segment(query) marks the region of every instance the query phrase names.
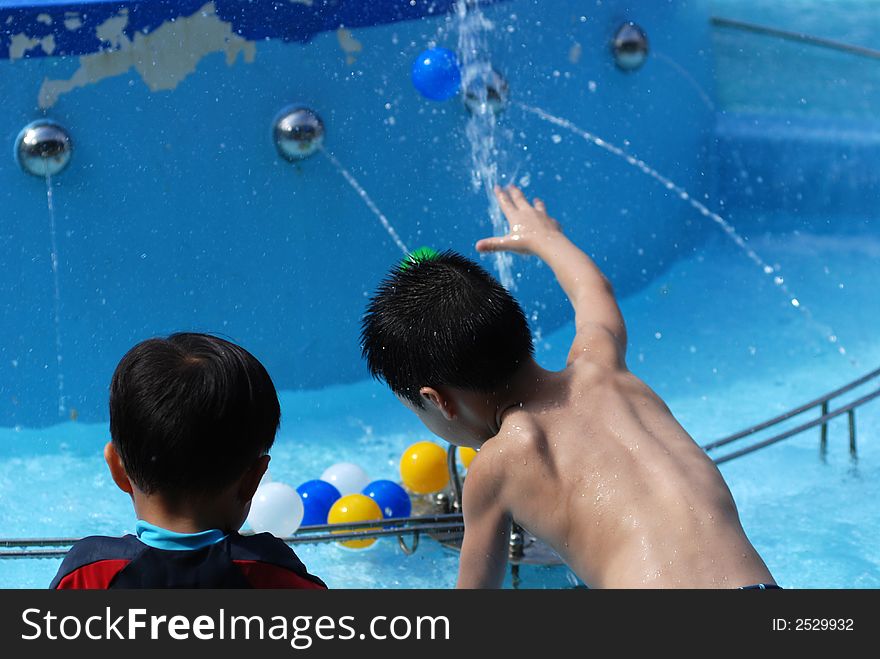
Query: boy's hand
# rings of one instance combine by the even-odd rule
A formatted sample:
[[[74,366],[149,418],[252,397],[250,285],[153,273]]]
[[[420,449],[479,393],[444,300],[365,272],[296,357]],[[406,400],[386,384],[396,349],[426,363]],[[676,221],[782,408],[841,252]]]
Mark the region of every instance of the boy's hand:
[[[518,187],[510,186],[505,191],[496,186],[495,193],[500,206],[510,225],[510,231],[506,236],[485,238],[476,242],[476,249],[481,252],[507,251],[537,256],[548,264],[574,307],[576,335],[569,354],[568,364],[587,356],[592,361],[614,368],[625,368],[625,354],[627,339],[625,324],[610,284],[589,256],[580,249],[564,235],[558,222],[547,214],[545,204],[537,198],[531,205]]]
[[[559,223],[547,214],[545,203],[536,197],[531,205],[520,190],[512,185],[505,190],[498,186],[493,190],[510,227],[510,233],[504,236],[486,238],[476,242],[476,249],[481,252],[509,251],[527,255],[538,254],[541,247],[552,241],[553,238],[562,234]]]

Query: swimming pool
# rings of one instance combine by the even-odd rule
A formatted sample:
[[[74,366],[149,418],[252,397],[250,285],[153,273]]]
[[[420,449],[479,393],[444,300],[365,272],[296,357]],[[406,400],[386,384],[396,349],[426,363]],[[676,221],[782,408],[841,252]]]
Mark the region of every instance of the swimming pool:
[[[381,386],[367,381],[357,353],[356,326],[367,293],[401,253],[361,198],[321,154],[293,166],[278,158],[270,139],[271,118],[294,100],[315,108],[327,123],[327,148],[356,179],[410,248],[425,244],[466,250],[488,230],[485,195],[471,187],[472,153],[465,129],[469,116],[457,101],[432,105],[409,88],[408,69],[415,55],[432,41],[455,47],[458,27],[449,3],[387,4],[397,8],[380,16],[334,15],[321,24],[301,19],[322,14],[308,3],[271,3],[300,21],[272,35],[249,32],[260,21],[220,1],[189,16],[204,28],[198,65],[170,87],[150,88],[151,75],[136,67],[63,92],[44,111],[71,130],[75,150],[70,166],[54,179],[59,284],[56,296],[50,264],[45,181],[25,176],[10,157],[0,168],[4,219],[3,280],[0,428],[0,537],[41,537],[124,533],[134,526],[130,505],[106,475],[99,450],[106,439],[106,382],[121,353],[141,337],[180,329],[215,330],[238,340],[264,361],[282,390],[283,420],[271,467],[273,478],[296,485],[342,459],[356,459],[376,478],[395,478],[398,455],[427,432]],[[877,75],[851,62],[855,55],[738,30],[709,20],[720,15],[806,31],[827,3],[798,1],[771,12],[749,2],[679,3],[633,12],[605,1],[585,13],[512,0],[481,8],[495,24],[485,35],[492,62],[510,83],[511,102],[496,126],[499,173],[545,198],[578,242],[595,254],[620,291],[630,332],[629,365],[666,400],[683,425],[702,443],[764,419],[853,379],[880,363],[876,208],[878,127],[869,115]],[[831,424],[828,460],[819,460],[817,430],[724,466],[747,532],[781,584],[791,587],[879,587],[877,404],[859,410],[858,463],[849,460],[843,420]],[[0,3],[0,26],[13,12],[18,58],[7,29],[0,79],[11,100],[0,119],[11,146],[20,127],[38,117],[44,80],[71,80],[89,52],[87,43],[55,41],[72,55],[47,54],[46,35],[77,9],[55,3]],[[327,545],[298,549],[310,569],[335,587],[451,587],[458,556],[426,540],[412,557],[386,539],[365,551]],[[544,267],[516,260],[514,284],[536,330],[542,363],[560,367],[572,332],[566,303]],[[627,18],[638,22],[650,36],[651,52],[642,70],[617,71],[607,47],[610,35]],[[866,3],[852,2],[843,11],[825,12],[824,37],[858,43],[880,31]],[[560,116],[627,150],[676,183],[674,190],[562,126],[541,120],[529,106]],[[55,560],[0,561],[0,587],[44,586],[58,567]],[[164,26],[144,2],[131,4],[111,55],[150,21],[148,35]],[[772,272],[768,274],[681,194],[723,214]],[[524,567],[521,582],[528,587],[563,587],[577,583],[564,568]],[[93,3],[78,19],[89,26],[122,26],[124,3]],[[791,71],[807,65],[818,79],[788,83]],[[818,93],[833,76],[851,80],[833,93]],[[217,23],[232,25],[220,41],[206,45]],[[60,336],[64,388],[56,372]],[[42,32],[22,28],[25,13]]]

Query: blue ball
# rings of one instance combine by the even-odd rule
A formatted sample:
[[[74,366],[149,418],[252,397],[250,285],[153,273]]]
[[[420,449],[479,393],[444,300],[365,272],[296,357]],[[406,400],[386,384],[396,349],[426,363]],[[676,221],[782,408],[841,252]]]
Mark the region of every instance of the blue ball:
[[[296,490],[302,499],[304,508],[304,515],[301,526],[313,525],[322,525],[327,523],[328,514],[335,501],[342,497],[340,492],[334,485],[322,480],[315,479],[303,483]]]
[[[420,94],[431,100],[441,101],[452,97],[459,91],[461,80],[461,73],[454,52],[448,49],[439,47],[425,50],[418,56],[413,64],[411,75],[413,84]]]
[[[377,480],[370,483],[361,493],[375,500],[382,511],[384,518],[400,518],[409,517],[411,513],[411,502],[408,494],[401,486],[394,482],[387,480]]]

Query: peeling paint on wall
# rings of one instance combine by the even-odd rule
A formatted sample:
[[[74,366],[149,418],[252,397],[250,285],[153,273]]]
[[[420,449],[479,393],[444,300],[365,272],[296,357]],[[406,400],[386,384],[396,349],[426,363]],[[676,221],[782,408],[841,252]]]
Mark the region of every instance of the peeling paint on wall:
[[[124,30],[128,23],[128,8],[121,9],[118,15],[107,20],[97,27],[96,32],[96,36],[103,42],[108,42],[114,48],[121,48],[124,42],[129,42],[128,37],[124,34]]]
[[[64,25],[67,30],[72,31],[78,30],[83,25],[80,15],[76,12],[65,12]]]
[[[569,51],[568,58],[570,63],[574,64],[578,63],[581,57],[582,53],[582,47],[579,42],[575,42],[571,47]]]
[[[363,47],[362,43],[355,38],[350,30],[340,27],[337,31],[337,37],[340,47],[346,55],[346,61],[347,65],[351,65],[355,63],[356,59],[356,55],[362,51]]]
[[[42,38],[32,38],[25,34],[17,34],[12,36],[9,47],[9,60],[21,59],[29,51],[38,46],[49,56],[55,51],[55,40],[53,34]]]
[[[91,55],[108,49],[108,43],[99,39],[95,31],[99,25],[128,11],[125,33],[133,43],[137,33],[150,34],[168,22],[175,22],[201,11],[209,0],[46,0],[0,0],[0,34],[0,61],[9,59],[11,35],[23,34],[31,38],[42,39],[51,34],[55,45],[52,57],[61,56],[71,58]],[[256,43],[270,39],[290,43],[308,43],[318,34],[337,31],[341,25],[349,30],[443,15],[452,12],[459,0],[384,0],[249,0],[211,0],[215,15],[222,21],[229,23],[234,34],[245,40]],[[40,58],[48,56],[42,48],[33,47],[23,57]],[[486,5],[507,2],[511,0],[480,0]],[[355,56],[356,50],[346,55]]]
[[[94,84],[102,80],[124,74],[133,68],[151,91],[171,90],[196,70],[198,64],[208,53],[225,52],[227,65],[233,65],[241,52],[244,61],[248,63],[255,61],[256,45],[234,33],[230,24],[221,20],[216,14],[213,2],[209,2],[193,15],[167,21],[148,34],[136,33],[132,41],[123,31],[128,23],[128,12],[125,8],[117,15],[107,20],[96,28],[96,36],[112,49],[79,57],[80,65],[71,78],[64,80],[44,80],[39,93],[38,103],[41,108],[51,108],[60,97],[74,89]]]

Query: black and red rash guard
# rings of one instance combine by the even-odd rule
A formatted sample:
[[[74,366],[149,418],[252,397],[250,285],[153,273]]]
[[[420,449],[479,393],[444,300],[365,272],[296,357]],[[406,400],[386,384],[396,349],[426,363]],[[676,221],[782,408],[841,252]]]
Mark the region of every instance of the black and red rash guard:
[[[325,589],[326,585],[318,578],[310,574],[291,548],[281,540],[268,533],[246,536],[233,533],[227,535],[218,533],[216,539],[211,538],[209,544],[203,541],[188,547],[178,540],[185,534],[175,534],[177,543],[155,542],[131,535],[120,537],[90,536],[75,543],[68,553],[50,587],[54,589],[175,588],[240,588]]]

